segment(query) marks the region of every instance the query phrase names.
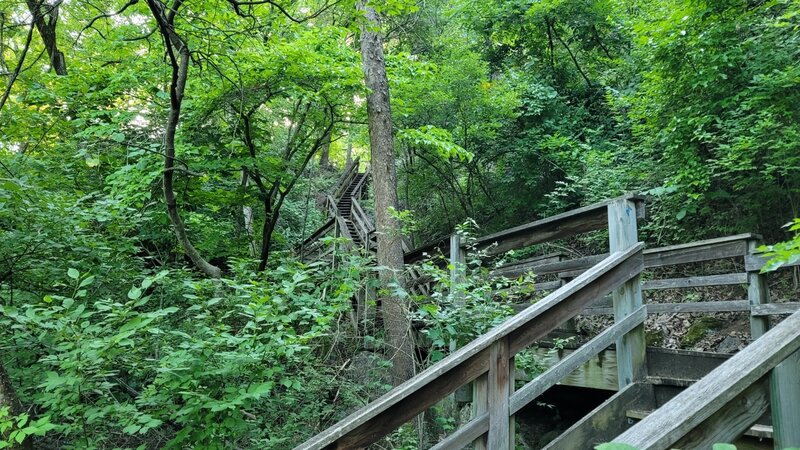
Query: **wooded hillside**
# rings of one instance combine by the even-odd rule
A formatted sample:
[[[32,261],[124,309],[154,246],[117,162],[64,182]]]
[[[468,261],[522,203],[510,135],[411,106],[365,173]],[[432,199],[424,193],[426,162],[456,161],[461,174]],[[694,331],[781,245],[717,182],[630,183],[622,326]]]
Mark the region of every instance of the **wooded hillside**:
[[[24,0],[0,0],[0,407],[0,448],[292,448],[410,375],[512,315],[511,303],[495,299],[498,290],[530,292],[530,278],[494,280],[471,259],[464,274],[428,260],[403,273],[402,253],[460,232],[464,241],[625,194],[645,195],[649,218],[640,226],[639,239],[654,247],[741,233],[761,233],[784,260],[800,259],[800,225],[784,227],[800,215],[800,3],[794,0],[385,0]],[[377,256],[330,236],[320,244],[335,256],[308,258],[309,238],[332,218],[347,169],[364,172],[357,211],[361,220],[375,221]],[[560,241],[545,249],[582,255],[596,253],[608,238],[602,233]],[[424,433],[406,429],[391,436],[392,448],[420,448]],[[376,303],[377,317],[354,317],[354,303]],[[418,296],[444,297],[442,309],[419,308]],[[531,246],[505,258],[523,259],[544,248]],[[431,291],[419,291],[420,279],[441,284]],[[412,331],[424,328],[425,342],[411,342]]]

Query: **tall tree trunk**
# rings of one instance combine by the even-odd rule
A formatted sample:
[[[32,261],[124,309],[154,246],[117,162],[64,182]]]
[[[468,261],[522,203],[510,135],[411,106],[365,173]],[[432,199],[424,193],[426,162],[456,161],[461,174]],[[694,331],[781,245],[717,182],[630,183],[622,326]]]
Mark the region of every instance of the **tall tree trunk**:
[[[42,0],[26,0],[27,5],[33,17],[34,22],[38,31],[41,36],[50,61],[50,65],[57,75],[67,75],[67,70],[64,54],[58,48],[57,44],[56,31],[61,0],[57,0],[52,5]]]
[[[345,167],[349,167],[352,162],[352,135],[349,127],[348,132],[347,150],[346,155],[346,162]]]
[[[320,168],[325,170],[330,169],[330,156],[331,136],[331,132],[329,132],[324,135],[322,145],[320,152],[320,158],[319,162]]]
[[[148,5],[157,23],[163,38],[172,69],[170,88],[170,107],[164,137],[164,161],[163,182],[164,196],[169,218],[174,228],[177,239],[184,252],[199,270],[211,278],[220,278],[222,273],[220,268],[207,262],[192,244],[188,236],[185,225],[180,216],[174,191],[175,153],[175,140],[188,73],[190,54],[187,44],[176,34],[174,26],[174,18],[181,1],[177,1],[167,13],[165,5],[158,0],[147,0]]]
[[[385,293],[382,297],[382,312],[389,344],[393,352],[391,359],[393,363],[392,375],[396,386],[414,375],[414,348],[410,333],[411,327],[408,303],[404,300],[389,293],[394,292],[393,283],[403,284],[404,255],[402,249],[402,238],[399,220],[389,212],[398,207],[395,159],[393,140],[393,128],[390,107],[389,91],[384,58],[382,37],[379,33],[380,22],[376,11],[362,2],[359,7],[365,11],[366,21],[362,27],[361,42],[362,65],[366,87],[370,90],[367,100],[368,121],[371,151],[371,163],[373,178],[377,239],[377,265],[384,268],[378,275]]]
[[[257,251],[256,244],[254,240],[254,232],[253,225],[254,219],[252,207],[248,205],[243,205],[242,208],[244,229],[248,242],[248,253],[250,257],[255,257]],[[246,169],[242,169],[241,174],[241,182],[242,190],[246,192],[249,182],[249,177]]]

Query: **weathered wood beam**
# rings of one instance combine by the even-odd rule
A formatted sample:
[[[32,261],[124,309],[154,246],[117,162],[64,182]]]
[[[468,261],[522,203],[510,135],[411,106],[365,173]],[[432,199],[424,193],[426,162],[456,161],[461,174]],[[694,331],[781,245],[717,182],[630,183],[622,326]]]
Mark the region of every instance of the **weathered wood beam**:
[[[787,315],[792,314],[800,310],[800,302],[787,302],[783,303],[770,303],[754,305],[750,307],[751,315],[754,316]]]
[[[759,254],[752,254],[745,257],[745,270],[750,271],[760,271],[770,258],[764,256]],[[780,267],[787,267],[800,266],[800,261],[796,261],[796,262],[784,264],[784,265]]]
[[[507,450],[511,441],[510,431],[509,402],[510,366],[509,367],[510,358],[508,342],[508,338],[506,337],[492,343],[490,350],[490,358],[488,384],[489,416],[488,448],[492,450]]]
[[[735,312],[750,311],[750,306],[748,300],[732,300],[730,301],[688,302],[684,303],[650,303],[645,305],[648,314],[681,313],[703,313],[726,312]],[[590,307],[581,312],[581,315],[609,315],[613,314],[613,308],[609,307]]]
[[[616,343],[618,376],[619,389],[622,389],[630,383],[642,380],[646,375],[646,345],[644,325],[640,324],[632,330],[618,338]],[[629,199],[620,199],[608,204],[607,208],[608,214],[609,248],[611,252],[618,252],[638,245],[636,204]],[[640,279],[640,275],[636,275],[613,291],[612,296],[615,322],[620,322],[643,305],[642,286]]]
[[[644,200],[641,196],[629,196],[608,200],[544,219],[478,238],[475,243],[478,249],[486,249],[492,246],[487,253],[491,255],[501,254],[513,249],[521,248],[534,244],[605,228],[607,221],[607,205],[621,200],[635,204],[634,211],[637,216],[644,218]]]
[[[645,250],[645,267],[649,268],[706,261],[711,260],[745,256],[747,252],[746,240],[757,238],[757,235],[748,233],[676,245]]]
[[[724,442],[732,442],[748,431],[751,427],[769,408],[769,393],[767,375],[760,380],[750,386],[674,444],[674,447],[684,449],[692,449],[711,448],[715,443]]]
[[[712,260],[744,256],[747,252],[747,240],[757,236],[752,234],[742,234],[731,236],[666,247],[648,249],[644,250],[644,265],[646,269],[665,266],[700,262]],[[530,272],[540,275],[557,273],[561,276],[568,277],[575,277],[604,258],[609,254],[600,254],[566,260],[549,261],[546,257],[536,257],[508,264],[493,270],[490,275],[499,276],[514,277]]]
[[[478,377],[473,384],[472,416],[474,421],[482,416],[486,416],[486,429],[479,435],[473,439],[473,446],[474,450],[487,450],[487,438],[486,431],[488,431],[488,373]]]
[[[485,412],[461,427],[449,436],[432,447],[428,450],[460,450],[467,446],[487,432],[489,428],[489,414]]]
[[[800,351],[797,351],[774,368],[770,377],[770,403],[774,432],[775,449],[795,448],[800,447],[800,414],[797,409],[800,404]]]
[[[744,285],[748,283],[748,276],[745,272],[719,275],[699,276],[682,278],[651,280],[645,281],[642,285],[642,290],[656,290],[712,286],[735,285]]]

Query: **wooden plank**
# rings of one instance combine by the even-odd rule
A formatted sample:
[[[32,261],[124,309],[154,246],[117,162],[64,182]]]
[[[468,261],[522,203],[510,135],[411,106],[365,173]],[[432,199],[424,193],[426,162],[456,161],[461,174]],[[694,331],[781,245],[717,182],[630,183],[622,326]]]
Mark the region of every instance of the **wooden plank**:
[[[659,290],[664,289],[687,288],[710,286],[715,286],[747,284],[749,276],[745,273],[733,273],[720,275],[700,276],[683,278],[652,280],[645,281],[642,285],[642,290]]]
[[[800,413],[798,413],[798,405],[800,405],[800,350],[789,357],[773,369],[770,378],[770,400],[772,420],[774,429],[775,448],[780,449],[800,447]]]
[[[522,270],[521,272],[517,272],[517,274],[525,273],[530,270],[523,270],[526,268],[540,266],[538,265],[553,263],[567,259],[565,254],[561,252],[537,256],[536,256],[522,260],[516,261],[497,267],[490,272],[490,276],[506,276],[505,272]]]
[[[646,269],[671,265],[683,264],[735,257],[745,255],[747,247],[744,240],[754,235],[748,233],[733,236],[664,247],[648,249],[644,250],[644,265]],[[579,258],[558,261],[538,260],[539,257],[506,265],[495,269],[491,272],[491,276],[503,276],[511,278],[532,272],[538,275],[546,275],[557,273],[559,277],[569,278],[577,276],[609,255],[603,254],[586,256]]]
[[[491,344],[507,336],[509,340],[509,355],[512,356],[535,340],[547,334],[568,318],[576,314],[594,299],[605,294],[640,273],[642,266],[642,243],[624,251],[616,252],[595,267],[497,327],[466,345],[436,364],[296,448],[301,449],[319,449],[334,445],[346,448],[365,447],[381,438],[461,386],[473,380],[488,370],[489,350]]]
[[[750,271],[760,271],[762,268],[770,258],[764,256],[760,254],[752,254],[745,256],[745,270],[749,272]],[[800,266],[800,260],[792,263],[782,265],[781,268],[789,267]]]
[[[644,212],[641,206],[644,201],[642,197],[628,195],[617,199],[613,199],[598,203],[509,229],[478,238],[475,243],[478,249],[487,249],[488,255],[495,255],[504,253],[510,250],[604,228],[607,222],[607,205],[622,200],[633,204],[635,213],[643,216]]]
[[[800,310],[800,302],[787,302],[783,303],[770,303],[754,305],[750,307],[751,315],[756,316],[783,315],[789,315]]]
[[[746,241],[758,236],[748,233],[718,238],[645,250],[645,267],[649,268],[697,262],[743,256],[747,253]]]
[[[509,379],[510,375],[508,337],[492,342],[490,349],[490,356],[488,385],[489,415],[488,448],[494,450],[504,450],[509,448],[510,437],[509,402]]]
[[[463,285],[466,268],[466,253],[462,245],[461,234],[455,233],[450,236],[450,256],[449,260],[450,272],[450,296],[456,309],[464,306],[464,298],[465,294]],[[448,344],[450,352],[454,352],[457,347],[457,342],[453,337]],[[450,395],[449,400],[455,407],[456,399],[456,392]]]
[[[618,392],[616,352],[610,348],[601,352],[558,381],[557,385],[571,386]],[[552,367],[578,350],[566,349],[554,352],[544,346],[530,350],[540,363],[547,367]],[[530,381],[533,379],[523,372],[518,371],[516,375],[517,381]]]
[[[750,233],[700,241],[685,244],[649,249],[644,250],[644,268],[650,268],[743,256],[747,251],[746,240],[757,236]],[[557,273],[564,277],[575,277],[604,258],[609,254],[600,254],[573,259],[557,261],[551,261],[541,260],[537,257],[503,266],[492,271],[491,275],[513,277],[532,272],[538,275]]]
[[[534,291],[542,291],[553,290],[557,289],[563,285],[560,281],[555,281],[551,282],[534,283]]]
[[[737,312],[750,311],[750,306],[748,300],[732,300],[730,301],[687,302],[685,303],[650,303],[646,305],[648,314],[682,313],[702,313],[725,312]],[[613,314],[613,308],[609,307],[593,307],[584,310],[580,315],[609,315]]]
[[[449,251],[449,236],[447,236],[411,250],[404,253],[404,260],[405,264],[410,264],[425,259],[427,254],[429,256],[436,254],[448,255]]]
[[[471,420],[440,442],[428,450],[459,450],[465,447],[486,433],[489,428],[489,413],[484,413],[479,416]]]
[[[678,379],[699,380],[718,368],[721,364],[730,359],[731,355],[709,352],[702,352],[685,350],[648,347],[647,352],[648,376],[666,379]]]
[[[505,276],[511,278],[531,272],[541,276],[542,275],[555,274],[560,272],[580,270],[585,271],[609,256],[606,254],[595,255],[563,261],[543,262],[534,262],[522,264],[518,264],[512,267],[500,268],[491,272],[492,275],[501,276]]]
[[[546,446],[543,450],[567,450],[592,449],[596,445],[609,441],[632,425],[624,417],[626,410],[637,409],[651,409],[655,407],[655,400],[652,386],[645,383],[633,383],[614,395],[575,424]]]
[[[747,389],[761,379],[779,363],[800,349],[800,313],[795,313],[741,351],[733,356],[708,375],[679,394],[641,422],[618,437],[613,441],[630,445],[643,450],[654,450],[667,448],[701,425],[724,406],[735,399]]]
[[[715,413],[700,424],[673,445],[678,448],[687,449],[698,449],[711,448],[715,443],[724,442],[732,442],[748,431],[755,422],[769,409],[769,392],[766,376],[749,387]]]
[[[616,343],[618,378],[619,388],[621,389],[633,382],[641,380],[646,376],[646,368],[645,357],[646,349],[644,325],[642,324],[618,338]],[[636,246],[638,241],[636,215],[636,205],[628,199],[621,199],[608,204],[609,249],[612,253]],[[643,305],[642,288],[639,274],[612,292],[615,322],[620,322]]]
[[[476,419],[482,416],[486,417],[486,431],[488,431],[488,373],[479,377],[474,381],[473,386],[472,417]],[[485,432],[474,438],[473,450],[487,450],[487,436]]]
[[[646,318],[646,311],[643,306],[608,328],[575,351],[522,387],[511,397],[510,408],[511,414],[514,414],[541,395],[545,391],[556,384],[562,379],[606,348],[610,346],[623,335],[644,322]]]
[[[763,425],[755,424],[748,428],[742,435],[763,439],[773,439],[773,427],[768,425]],[[637,420],[641,420],[650,415],[653,411],[635,410],[626,411],[626,416]]]

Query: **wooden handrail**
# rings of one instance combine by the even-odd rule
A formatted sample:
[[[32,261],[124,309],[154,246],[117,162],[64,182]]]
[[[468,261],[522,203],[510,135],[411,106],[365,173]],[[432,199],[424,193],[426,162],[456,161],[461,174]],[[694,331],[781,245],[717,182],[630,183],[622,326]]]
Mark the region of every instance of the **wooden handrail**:
[[[607,228],[607,209],[609,205],[622,200],[630,200],[636,204],[636,217],[641,218],[645,217],[644,198],[636,195],[626,195],[532,222],[499,232],[477,238],[475,242],[478,249],[484,249],[497,244],[486,252],[491,256],[504,253],[511,250],[567,237],[587,232]],[[444,255],[449,252],[449,236],[437,240],[408,252],[405,256],[406,264],[421,260],[424,254],[429,254],[440,248]]]
[[[607,209],[609,205],[622,200],[632,200],[636,205],[636,218],[645,218],[644,198],[636,195],[627,195],[587,206],[533,222],[478,238],[475,243],[476,247],[480,249],[496,244],[488,253],[492,255],[502,254],[510,250],[528,246],[533,244],[545,242],[605,228],[607,227]]]
[[[748,257],[747,242],[759,238],[758,235],[748,233],[664,247],[644,249],[644,261],[645,269],[666,266],[699,262],[737,257]],[[531,272],[542,275],[584,270],[589,268],[609,255],[606,253],[567,260],[555,261],[547,260],[541,261],[542,257],[536,257],[523,261],[518,261],[504,265],[493,270],[491,274],[512,277]]]
[[[351,220],[355,226],[357,234],[365,246],[369,247],[369,236],[374,230],[371,221],[358,203],[358,202],[354,196],[351,203]]]
[[[490,354],[498,344],[502,342],[509,358],[575,315],[595,299],[608,293],[637,276],[643,268],[642,255],[643,244],[639,243],[623,251],[614,253],[597,265],[530,307],[378,399],[295,449],[360,448],[375,442],[463,385],[491,370]],[[473,425],[473,433],[485,434],[483,422],[478,417]]]
[[[338,199],[342,191],[349,185],[349,181],[352,177],[354,172],[357,172],[360,162],[358,156],[356,159],[352,161],[350,165],[346,166],[342,174],[334,185],[328,193],[334,197]]]
[[[709,448],[714,442],[729,442],[736,438],[754,423],[768,407],[769,396],[766,392],[765,376],[779,364],[800,349],[800,313],[795,313],[789,317],[707,375],[615,439],[614,442],[627,444],[641,450],[659,450],[676,446],[680,448]],[[728,414],[727,420],[714,420],[722,418],[719,413]]]
[[[366,171],[364,172],[362,177],[359,181],[354,188],[352,197],[354,199],[361,198],[363,193],[362,190],[365,185],[371,170],[371,167],[368,167]]]
[[[310,236],[301,243],[301,248],[312,242],[318,239],[326,233],[328,229],[330,229],[334,224],[334,218],[330,218],[321,226]]]
[[[357,157],[350,166],[345,169],[345,171],[340,179],[337,183],[336,187],[333,191],[333,196],[337,201],[341,199],[342,194],[345,192],[352,182],[353,178],[358,174],[359,161]]]

